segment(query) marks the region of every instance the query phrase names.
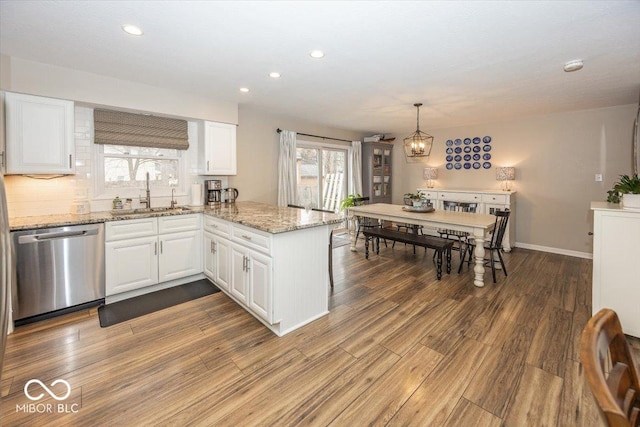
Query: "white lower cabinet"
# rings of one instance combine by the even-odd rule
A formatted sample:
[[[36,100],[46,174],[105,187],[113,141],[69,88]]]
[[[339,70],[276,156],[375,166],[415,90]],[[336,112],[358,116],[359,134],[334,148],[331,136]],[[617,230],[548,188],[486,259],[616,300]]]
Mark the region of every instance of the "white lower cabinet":
[[[201,230],[160,235],[158,239],[160,248],[159,253],[159,262],[158,266],[159,272],[159,282],[164,282],[181,278],[197,274],[202,272],[202,241]]]
[[[106,295],[112,295],[153,285],[158,282],[157,236],[144,237],[110,242],[105,243],[106,289]]]
[[[184,215],[180,218],[172,217],[148,218],[133,220],[106,222],[105,264],[106,268],[106,295],[110,296],[197,274],[202,273],[202,247],[201,214]],[[158,230],[162,231],[159,235]]]
[[[269,323],[274,323],[273,294],[273,265],[271,256],[271,238],[269,234],[205,216],[204,227],[204,273],[219,287],[256,316]]]

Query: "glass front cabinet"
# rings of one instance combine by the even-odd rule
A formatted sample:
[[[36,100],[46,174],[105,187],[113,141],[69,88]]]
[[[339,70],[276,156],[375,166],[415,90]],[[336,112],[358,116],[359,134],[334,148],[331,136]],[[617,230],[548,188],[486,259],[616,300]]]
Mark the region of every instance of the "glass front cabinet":
[[[392,167],[392,157],[393,145],[386,143],[363,142],[362,161],[363,196],[371,198],[369,203],[391,203]]]

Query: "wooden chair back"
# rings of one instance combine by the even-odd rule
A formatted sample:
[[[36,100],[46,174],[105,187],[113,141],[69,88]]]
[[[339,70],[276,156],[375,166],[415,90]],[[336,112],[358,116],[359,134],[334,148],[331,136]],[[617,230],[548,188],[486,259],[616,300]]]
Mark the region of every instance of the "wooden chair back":
[[[581,343],[581,359],[588,384],[603,415],[610,427],[640,427],[640,386],[636,367],[632,358],[628,343],[623,333],[619,319],[613,310],[605,308],[601,310],[590,319],[582,332]]]
[[[490,249],[502,250],[502,243],[507,226],[510,214],[509,208],[504,210],[496,210],[495,212],[496,220],[491,240],[489,246]]]

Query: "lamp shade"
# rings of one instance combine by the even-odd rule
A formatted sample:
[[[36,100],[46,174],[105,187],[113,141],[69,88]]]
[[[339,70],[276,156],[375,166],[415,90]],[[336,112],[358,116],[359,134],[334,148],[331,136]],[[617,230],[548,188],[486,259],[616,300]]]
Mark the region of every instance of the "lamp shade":
[[[438,174],[437,172],[437,168],[433,167],[427,167],[423,169],[423,179],[427,180],[432,179],[437,179]]]
[[[501,181],[515,180],[515,168],[513,167],[498,167],[496,170],[496,180]]]

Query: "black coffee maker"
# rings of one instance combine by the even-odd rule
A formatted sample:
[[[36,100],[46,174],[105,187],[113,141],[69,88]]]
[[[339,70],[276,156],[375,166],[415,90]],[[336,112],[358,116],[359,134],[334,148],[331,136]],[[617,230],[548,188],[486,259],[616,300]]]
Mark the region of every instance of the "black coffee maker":
[[[217,206],[221,204],[222,198],[222,193],[221,180],[205,180],[205,200],[207,204],[211,207]]]

